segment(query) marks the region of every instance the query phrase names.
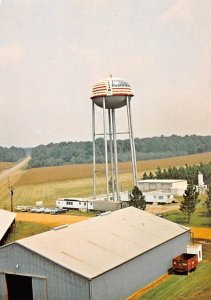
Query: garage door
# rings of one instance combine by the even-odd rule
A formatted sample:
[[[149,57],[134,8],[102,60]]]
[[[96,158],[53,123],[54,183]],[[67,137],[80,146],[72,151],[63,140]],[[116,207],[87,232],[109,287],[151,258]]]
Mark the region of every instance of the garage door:
[[[3,300],[15,300],[19,299],[24,300],[47,300],[47,280],[45,277],[39,278],[41,277],[32,276],[20,275],[10,273],[6,274],[4,273],[0,273],[0,299]]]

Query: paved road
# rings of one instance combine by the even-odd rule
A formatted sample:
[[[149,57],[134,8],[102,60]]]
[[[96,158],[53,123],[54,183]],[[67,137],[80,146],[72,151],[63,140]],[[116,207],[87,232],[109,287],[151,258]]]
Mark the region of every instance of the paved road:
[[[22,160],[22,161],[18,163],[13,167],[9,169],[5,170],[3,170],[0,174],[0,183],[2,183],[6,179],[12,175],[13,175],[19,170],[26,165],[27,165],[27,164],[31,158],[32,157],[26,157],[26,158]]]

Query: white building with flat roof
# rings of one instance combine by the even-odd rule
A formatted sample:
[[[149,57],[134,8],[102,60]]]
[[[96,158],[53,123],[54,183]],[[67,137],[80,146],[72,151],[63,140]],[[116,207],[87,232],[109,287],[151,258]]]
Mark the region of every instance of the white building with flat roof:
[[[187,180],[166,179],[165,179],[149,179],[145,180],[139,180],[138,183],[138,187],[142,192],[147,191],[153,191],[160,190],[171,193],[176,196],[182,196],[187,188]]]

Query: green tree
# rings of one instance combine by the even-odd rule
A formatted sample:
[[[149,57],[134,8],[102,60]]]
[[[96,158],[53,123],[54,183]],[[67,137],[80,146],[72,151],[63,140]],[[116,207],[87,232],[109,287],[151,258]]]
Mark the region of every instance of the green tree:
[[[145,210],[146,206],[146,204],[145,197],[140,189],[136,186],[135,185],[132,191],[129,195],[129,206],[132,206],[142,210]]]
[[[112,178],[111,176],[108,182],[108,186],[110,194],[112,191]],[[115,178],[113,183],[114,185],[114,191],[116,191],[116,179]]]
[[[145,180],[149,179],[148,178],[148,176],[146,172],[144,172],[142,179]]]
[[[196,187],[192,184],[193,183],[189,184],[183,195],[183,201],[181,201],[180,208],[181,211],[187,214],[188,218],[188,223],[190,222],[190,218],[192,213],[195,211],[197,203],[199,202],[198,197],[199,193],[196,191]]]
[[[154,176],[152,172],[150,171],[149,175],[149,179],[154,179]]]
[[[208,187],[207,193],[207,197],[205,201],[205,204],[209,215],[211,215],[211,183]]]
[[[156,171],[155,172],[155,177],[158,179],[162,179],[162,172],[160,167],[158,166]]]

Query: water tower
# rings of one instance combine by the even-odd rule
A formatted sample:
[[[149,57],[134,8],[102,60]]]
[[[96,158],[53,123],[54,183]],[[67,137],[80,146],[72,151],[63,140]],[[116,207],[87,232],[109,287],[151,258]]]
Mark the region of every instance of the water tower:
[[[118,78],[110,78],[112,77],[105,79],[98,82],[93,86],[91,100],[92,98],[92,126],[93,148],[93,188],[94,198],[96,198],[96,146],[95,148],[96,138],[99,134],[96,133],[95,110],[96,105],[102,109],[103,117],[102,116],[103,126],[103,133],[100,134],[104,137],[105,168],[106,180],[106,190],[107,200],[109,200],[109,181],[111,178],[111,183],[113,198],[113,200],[120,201],[119,192],[119,179],[118,164],[117,141],[117,135],[122,133],[120,132],[116,132],[116,110],[126,106],[127,114],[128,131],[121,134],[128,134],[130,143],[132,166],[133,182],[134,186],[137,186],[137,178],[136,155],[132,128],[131,107],[131,100],[134,95],[129,83],[122,79]]]

